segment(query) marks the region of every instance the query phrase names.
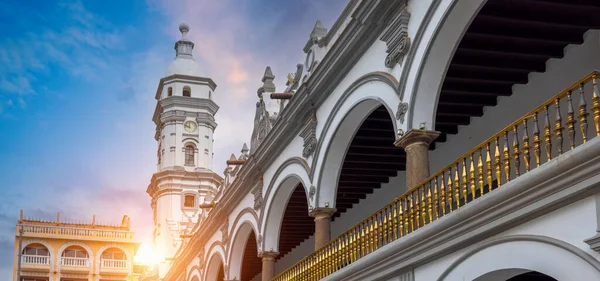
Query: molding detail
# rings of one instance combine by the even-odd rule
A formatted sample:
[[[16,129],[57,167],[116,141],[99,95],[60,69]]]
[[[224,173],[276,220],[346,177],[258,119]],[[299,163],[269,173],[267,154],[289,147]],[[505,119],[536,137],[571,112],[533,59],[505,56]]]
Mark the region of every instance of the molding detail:
[[[255,211],[259,211],[262,209],[263,203],[263,194],[262,196],[263,188],[263,182],[262,177],[255,186],[251,191],[251,192],[254,196],[254,205],[253,207]]]
[[[229,238],[228,229],[229,225],[229,221],[230,220],[226,219],[223,225],[220,229],[220,230],[222,233],[222,239],[223,245],[227,245]]]
[[[304,127],[300,133],[299,136],[303,138],[304,142],[304,147],[302,155],[306,159],[312,155],[316,149],[318,142],[316,136],[316,131],[317,123],[316,111],[314,111],[309,121]]]
[[[386,42],[387,48],[386,52],[388,53],[385,59],[385,66],[392,69],[396,64],[400,64],[405,55],[407,54],[410,48],[410,38],[408,35],[408,25],[410,17],[410,14],[407,10],[405,5],[403,10],[393,19],[379,40]]]
[[[406,112],[408,111],[408,103],[406,102],[401,102],[400,104],[399,102],[398,109],[396,115],[396,119],[402,124],[404,123],[405,119]]]
[[[313,200],[313,198],[316,193],[316,189],[314,185],[311,185],[309,192],[310,201],[311,200]]]

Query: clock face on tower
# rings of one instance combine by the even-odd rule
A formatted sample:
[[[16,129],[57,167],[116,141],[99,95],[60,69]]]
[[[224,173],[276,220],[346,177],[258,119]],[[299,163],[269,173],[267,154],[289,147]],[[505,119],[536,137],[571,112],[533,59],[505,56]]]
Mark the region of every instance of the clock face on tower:
[[[192,132],[196,131],[197,127],[197,124],[195,122],[191,121],[186,121],[184,124],[184,128],[188,133],[192,133]]]

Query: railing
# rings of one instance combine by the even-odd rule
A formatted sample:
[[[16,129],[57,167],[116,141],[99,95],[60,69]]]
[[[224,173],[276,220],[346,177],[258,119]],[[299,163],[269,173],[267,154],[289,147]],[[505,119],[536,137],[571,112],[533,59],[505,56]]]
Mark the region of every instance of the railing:
[[[50,257],[49,256],[31,255],[22,255],[21,258],[21,262],[22,264],[41,265],[49,265],[50,261]]]
[[[62,257],[61,260],[61,266],[65,266],[84,267],[88,267],[89,265],[89,258],[85,258],[67,257]]]
[[[275,277],[273,281],[305,280],[309,281],[318,280],[437,219],[442,217],[541,165],[595,136],[600,135],[600,93],[597,82],[600,72],[592,72],[570,87],[493,136],[457,160],[397,198],[391,203],[334,239],[324,246]],[[588,133],[588,124],[592,121],[596,133],[591,137]],[[588,119],[588,102],[592,104],[593,121]],[[592,91],[590,96],[585,95]]]
[[[54,235],[66,236],[89,237],[111,239],[115,239],[124,240],[133,239],[133,232],[129,231],[121,230],[108,230],[85,228],[66,227],[58,226],[29,225],[28,225],[26,223],[23,227],[25,233],[32,233]]]
[[[102,259],[101,262],[101,268],[112,269],[126,269],[127,267],[127,260],[122,260],[106,259]]]

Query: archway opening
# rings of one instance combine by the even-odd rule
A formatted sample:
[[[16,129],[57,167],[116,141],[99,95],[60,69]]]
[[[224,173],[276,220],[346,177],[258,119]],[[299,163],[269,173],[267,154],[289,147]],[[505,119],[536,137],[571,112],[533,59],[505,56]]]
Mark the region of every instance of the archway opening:
[[[216,281],[224,281],[224,277],[225,277],[224,273],[224,269],[222,263],[219,267],[219,269],[217,275]]]
[[[301,183],[296,186],[289,199],[286,205],[282,220],[279,237],[279,252],[278,259],[284,256],[297,246],[310,237],[315,231],[314,219],[308,215],[308,204],[304,186]]]
[[[213,254],[208,263],[208,264],[205,275],[205,280],[208,281],[224,281],[224,276],[225,276],[223,264],[223,259],[222,259],[220,254],[217,253]]]
[[[21,262],[24,264],[50,264],[50,252],[47,247],[41,244],[33,243],[26,246],[22,251]]]
[[[487,0],[472,21],[459,42],[447,68],[446,74],[443,78],[435,112],[435,130],[442,132],[430,148],[435,149],[435,142],[445,142],[448,136],[457,134],[460,126],[468,126],[475,118],[484,116],[484,108],[496,106],[499,98],[512,96],[514,84],[528,84],[530,72],[546,72],[546,63],[550,58],[563,58],[565,47],[570,44],[582,44],[585,31],[600,28],[600,18],[596,16],[600,11],[600,2],[594,1],[527,0],[521,1],[496,0]]]
[[[381,184],[389,182],[390,177],[396,177],[399,171],[405,170],[405,153],[403,149],[394,146],[395,137],[393,124],[389,113],[385,106],[379,106],[364,119],[351,141],[344,157],[338,181],[336,196],[336,204],[337,212],[333,215],[332,220],[338,217],[377,189],[381,188]],[[399,191],[393,194],[398,195]]]
[[[531,271],[529,272],[523,273],[506,280],[507,281],[559,281],[547,275],[536,271]]]
[[[258,251],[256,242],[257,240],[254,231],[251,231],[246,242],[243,255],[240,281],[250,281],[254,279],[257,275],[261,273],[262,265],[262,261],[257,255]]]

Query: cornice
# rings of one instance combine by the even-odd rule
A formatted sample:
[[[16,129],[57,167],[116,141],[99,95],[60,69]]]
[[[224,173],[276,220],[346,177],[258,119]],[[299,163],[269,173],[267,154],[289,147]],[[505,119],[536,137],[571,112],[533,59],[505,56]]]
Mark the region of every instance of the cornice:
[[[348,14],[352,12],[352,19],[308,81],[302,85],[292,97],[273,128],[258,148],[248,159],[242,167],[233,183],[224,194],[218,205],[211,211],[209,216],[203,223],[203,227],[193,235],[188,246],[174,262],[164,280],[175,280],[175,272],[179,272],[185,268],[185,263],[194,257],[195,249],[202,247],[201,243],[209,238],[212,234],[211,230],[218,229],[222,222],[221,218],[227,216],[253,187],[252,183],[256,182],[260,177],[262,170],[274,161],[273,155],[278,155],[297,134],[301,128],[300,124],[307,122],[313,111],[309,110],[320,106],[360,58],[378,37],[385,27],[385,23],[394,9],[405,3],[407,0],[396,0],[390,1],[375,0],[371,1],[362,1],[356,9],[351,8],[359,2],[353,0],[347,7],[338,21],[344,22]],[[332,28],[329,33],[336,32],[337,28]]]
[[[152,197],[157,195],[163,190],[158,190],[158,185],[163,181],[176,179],[194,181],[203,180],[211,182],[214,184],[218,185],[224,180],[221,176],[213,172],[201,171],[190,172],[186,171],[176,170],[166,170],[153,174],[151,181],[148,187],[146,192]]]
[[[178,81],[189,82],[197,84],[203,84],[208,85],[213,92],[217,86],[215,82],[211,78],[201,77],[190,76],[186,75],[175,74],[173,75],[162,78],[159,82],[155,96],[155,100],[160,100],[161,93],[165,83],[168,82]]]
[[[153,121],[158,127],[163,122],[165,122],[164,118],[170,115],[178,115],[186,117],[195,117],[203,119],[207,119],[205,115],[211,115],[214,122],[214,116],[219,111],[219,106],[214,101],[210,99],[176,96],[172,96],[158,101],[153,116]],[[182,110],[168,110],[175,107],[178,107],[194,109],[202,109],[207,111],[209,113],[197,112],[190,112]]]

